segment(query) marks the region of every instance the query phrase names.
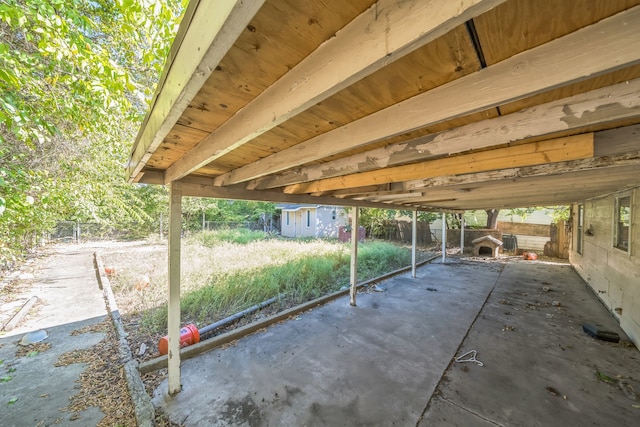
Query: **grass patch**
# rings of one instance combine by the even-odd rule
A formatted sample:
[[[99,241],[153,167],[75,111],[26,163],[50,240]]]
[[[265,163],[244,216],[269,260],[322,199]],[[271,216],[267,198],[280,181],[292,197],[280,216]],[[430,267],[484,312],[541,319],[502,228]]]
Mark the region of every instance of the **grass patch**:
[[[324,242],[325,248],[324,253],[306,251],[296,256],[290,254],[287,261],[245,269],[233,270],[210,276],[205,286],[194,289],[184,294],[181,304],[183,323],[194,322],[201,326],[213,322],[280,294],[286,295],[279,303],[284,308],[308,301],[337,290],[349,283],[350,254],[348,244]],[[360,245],[358,256],[358,280],[361,281],[376,277],[393,270],[409,265],[411,257],[410,250],[383,242],[373,242]],[[159,332],[166,329],[166,303],[162,306],[146,311],[142,323],[152,331]],[[302,250],[304,246],[315,247],[321,242],[308,242],[298,249]],[[298,242],[288,242],[295,246]]]
[[[231,243],[245,245],[251,242],[266,240],[272,237],[269,234],[262,231],[251,230],[243,228],[237,229],[225,229],[213,231],[207,231],[203,233],[194,234],[190,239],[200,239],[204,247],[212,247],[224,243]]]

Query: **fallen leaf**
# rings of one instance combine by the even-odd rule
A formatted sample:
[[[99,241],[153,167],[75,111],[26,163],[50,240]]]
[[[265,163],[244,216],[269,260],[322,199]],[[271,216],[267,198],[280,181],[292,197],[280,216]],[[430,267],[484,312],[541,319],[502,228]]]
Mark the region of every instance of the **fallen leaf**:
[[[12,380],[12,377],[10,376],[5,376],[0,378],[0,383],[4,383],[8,382]]]
[[[11,405],[17,402],[18,398],[16,397],[11,398],[8,402],[8,405]]]

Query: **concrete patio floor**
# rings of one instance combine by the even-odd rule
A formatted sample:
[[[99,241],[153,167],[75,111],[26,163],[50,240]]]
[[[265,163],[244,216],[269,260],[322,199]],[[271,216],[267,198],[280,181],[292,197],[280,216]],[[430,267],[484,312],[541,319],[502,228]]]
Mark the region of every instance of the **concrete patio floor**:
[[[612,317],[569,266],[529,261],[494,262],[451,259],[445,264],[435,263],[419,268],[417,279],[406,273],[379,284],[387,291],[358,294],[358,307],[350,307],[347,296],[237,341],[234,345],[205,353],[182,363],[182,393],[169,397],[165,380],[154,393],[153,403],[179,425],[299,426],[556,425],[635,425],[640,412],[632,390],[640,391],[640,355],[634,346],[597,341],[582,332],[582,322],[594,323],[618,332],[624,341],[628,340]],[[454,362],[455,357],[473,349],[484,365]]]

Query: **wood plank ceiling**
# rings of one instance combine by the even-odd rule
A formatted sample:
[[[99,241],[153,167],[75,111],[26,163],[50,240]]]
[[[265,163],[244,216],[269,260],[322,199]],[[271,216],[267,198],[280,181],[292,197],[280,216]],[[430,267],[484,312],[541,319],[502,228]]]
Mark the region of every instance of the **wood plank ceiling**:
[[[173,48],[158,91],[132,151],[128,172],[130,181],[157,184],[180,183],[184,195],[244,199],[429,210],[457,210],[567,204],[640,185],[640,0],[444,0],[418,1],[269,0],[250,2],[191,2]]]

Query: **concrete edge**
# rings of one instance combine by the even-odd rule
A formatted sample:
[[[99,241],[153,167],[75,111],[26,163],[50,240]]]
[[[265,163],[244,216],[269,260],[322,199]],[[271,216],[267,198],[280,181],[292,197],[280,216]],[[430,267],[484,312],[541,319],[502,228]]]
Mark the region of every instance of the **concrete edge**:
[[[349,294],[349,289],[337,291],[291,308],[258,321],[249,324],[226,333],[184,348],[180,349],[180,360],[187,360],[200,354],[236,340],[299,313],[327,303],[344,295]],[[164,355],[154,359],[149,360],[139,364],[138,368],[141,374],[143,374],[161,369],[166,368],[168,364],[168,356]],[[391,277],[411,270],[413,266],[408,266],[385,274],[381,276],[357,284],[358,288],[376,283]],[[426,264],[440,257],[440,255],[434,255],[429,258],[416,264],[416,267]]]
[[[7,321],[0,330],[1,331],[11,332],[26,316],[35,303],[39,300],[37,296],[32,296],[19,310],[16,314]]]
[[[104,266],[98,252],[94,252],[94,266],[96,270],[96,274],[100,287],[103,291],[105,302],[118,337],[119,350],[122,361],[128,388],[134,407],[136,422],[139,427],[153,427],[155,424],[155,411],[150,397],[146,392],[144,384],[141,379],[137,361],[133,357],[128,343],[126,339],[126,333],[124,329],[118,307],[110,285],[110,282],[104,271]]]

